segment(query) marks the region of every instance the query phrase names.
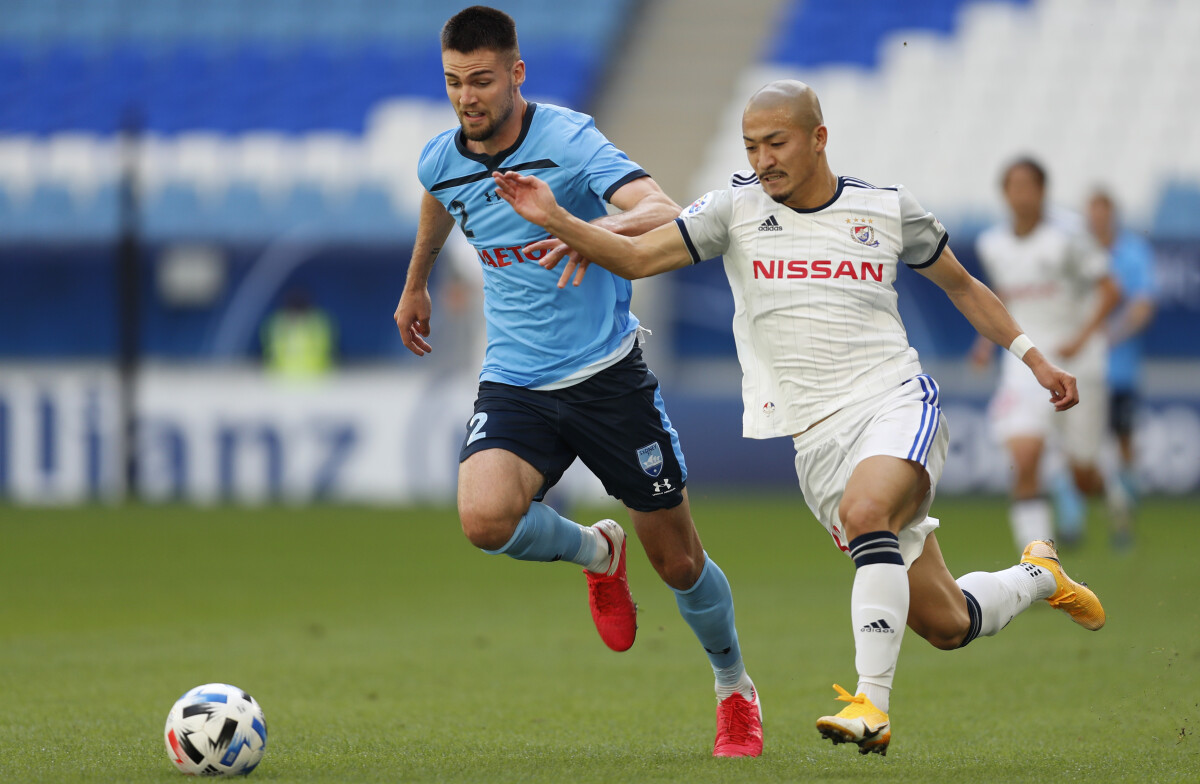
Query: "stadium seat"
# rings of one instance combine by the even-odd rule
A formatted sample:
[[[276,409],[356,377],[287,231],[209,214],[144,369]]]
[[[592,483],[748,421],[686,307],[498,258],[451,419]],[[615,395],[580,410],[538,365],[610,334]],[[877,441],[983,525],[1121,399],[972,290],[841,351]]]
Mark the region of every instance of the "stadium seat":
[[[1153,231],[1156,236],[1174,239],[1200,239],[1200,184],[1193,182],[1184,183],[1172,182],[1163,190],[1156,210],[1153,226]]]
[[[211,236],[213,232],[210,220],[210,212],[202,202],[195,189],[187,185],[173,183],[150,195],[142,204],[142,229],[148,238],[155,240],[175,238],[199,238]]]
[[[235,182],[229,186],[219,199],[212,213],[212,229],[220,236],[236,241],[262,240],[279,234],[281,227],[278,221],[279,213],[268,209],[260,192],[255,185],[243,182]]]

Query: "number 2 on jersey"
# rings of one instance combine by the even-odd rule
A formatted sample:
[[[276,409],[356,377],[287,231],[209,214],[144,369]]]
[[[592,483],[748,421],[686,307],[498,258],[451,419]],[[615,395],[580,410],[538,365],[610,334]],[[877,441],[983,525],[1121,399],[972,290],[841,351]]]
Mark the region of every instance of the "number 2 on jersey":
[[[451,212],[458,212],[457,218],[461,229],[467,238],[474,238],[474,233],[467,228],[468,214],[462,201],[456,199],[450,202],[449,207]]]

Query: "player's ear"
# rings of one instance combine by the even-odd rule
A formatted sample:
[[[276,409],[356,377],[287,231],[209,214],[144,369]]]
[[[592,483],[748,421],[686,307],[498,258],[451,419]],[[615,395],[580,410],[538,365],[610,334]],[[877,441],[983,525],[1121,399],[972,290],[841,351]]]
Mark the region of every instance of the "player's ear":
[[[814,146],[814,151],[818,153],[822,152],[826,147],[828,139],[828,132],[827,127],[823,125],[819,125],[814,129],[812,138]]]
[[[512,67],[511,74],[514,87],[519,88],[522,86],[525,80],[525,62],[518,58]]]

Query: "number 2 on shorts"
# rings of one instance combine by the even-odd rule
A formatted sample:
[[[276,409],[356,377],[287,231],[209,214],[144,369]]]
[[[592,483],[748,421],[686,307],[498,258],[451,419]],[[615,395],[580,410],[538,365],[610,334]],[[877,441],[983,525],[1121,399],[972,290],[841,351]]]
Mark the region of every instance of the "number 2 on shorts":
[[[485,425],[488,418],[486,413],[481,412],[475,414],[467,425],[472,429],[466,443],[469,445],[478,439],[486,437],[486,432],[482,429]]]

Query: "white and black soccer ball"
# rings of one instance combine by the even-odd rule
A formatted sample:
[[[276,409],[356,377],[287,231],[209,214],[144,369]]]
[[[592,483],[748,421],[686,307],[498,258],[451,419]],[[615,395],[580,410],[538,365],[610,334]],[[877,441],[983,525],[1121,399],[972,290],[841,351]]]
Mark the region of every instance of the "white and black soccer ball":
[[[180,771],[189,775],[211,775],[248,774],[260,763],[267,743],[267,727],[262,709],[250,695],[241,689],[227,684],[214,683],[198,686],[188,691],[174,704],[167,718],[164,732],[167,752]]]

